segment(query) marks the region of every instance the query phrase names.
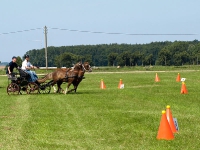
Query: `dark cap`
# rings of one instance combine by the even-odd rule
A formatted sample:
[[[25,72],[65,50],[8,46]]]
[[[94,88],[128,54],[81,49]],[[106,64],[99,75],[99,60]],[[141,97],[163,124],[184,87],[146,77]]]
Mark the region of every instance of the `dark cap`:
[[[17,59],[17,57],[15,56],[13,56],[12,59]]]
[[[28,58],[29,58],[29,55],[27,54],[23,57]]]

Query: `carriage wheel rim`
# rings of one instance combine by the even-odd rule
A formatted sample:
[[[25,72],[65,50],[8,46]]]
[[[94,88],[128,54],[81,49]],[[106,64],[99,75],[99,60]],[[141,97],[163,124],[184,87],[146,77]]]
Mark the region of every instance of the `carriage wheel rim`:
[[[51,86],[48,85],[44,83],[40,85],[38,90],[40,94],[49,94],[51,89]]]
[[[37,94],[38,92],[38,85],[36,83],[32,82],[30,82],[27,87],[27,94]]]
[[[20,90],[18,85],[16,83],[12,83],[7,86],[7,91],[8,95],[13,95],[11,94],[15,95],[14,94],[18,95]]]

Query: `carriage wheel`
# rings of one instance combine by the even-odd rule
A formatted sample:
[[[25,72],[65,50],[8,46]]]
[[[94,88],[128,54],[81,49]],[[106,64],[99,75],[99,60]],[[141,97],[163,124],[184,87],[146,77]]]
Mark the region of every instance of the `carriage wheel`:
[[[38,90],[40,94],[49,94],[51,90],[51,86],[45,83],[41,83]]]
[[[27,86],[20,86],[20,94],[26,94],[27,92],[27,87],[29,86],[25,85]]]
[[[30,82],[27,87],[27,94],[37,94],[38,92],[38,85],[36,83],[32,82]]]
[[[16,83],[12,83],[7,86],[7,91],[8,95],[12,95],[13,94],[14,95],[19,94],[20,89],[18,85]]]

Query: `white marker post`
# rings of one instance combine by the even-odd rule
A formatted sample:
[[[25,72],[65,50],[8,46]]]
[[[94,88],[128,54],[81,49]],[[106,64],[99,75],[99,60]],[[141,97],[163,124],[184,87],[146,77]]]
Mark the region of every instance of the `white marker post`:
[[[186,78],[181,78],[181,81],[184,82],[185,82]]]
[[[124,89],[124,84],[121,84],[120,87],[120,89]]]
[[[176,128],[177,131],[179,131],[178,123],[177,118],[173,118],[174,124]]]

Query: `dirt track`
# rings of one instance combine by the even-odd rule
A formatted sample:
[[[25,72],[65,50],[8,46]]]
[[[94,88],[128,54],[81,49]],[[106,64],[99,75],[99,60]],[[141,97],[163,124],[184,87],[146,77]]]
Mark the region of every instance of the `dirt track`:
[[[196,72],[200,71],[200,70],[174,70],[170,71],[131,71],[117,72],[91,72],[91,74],[107,74],[118,73],[116,74],[125,73],[150,73],[154,72],[152,73],[157,72]]]
[[[118,74],[133,73],[150,73],[163,72],[163,73],[166,72],[199,72],[200,70],[173,70],[171,71],[132,71],[118,72],[85,72],[88,74],[114,74],[114,73]],[[46,74],[37,74],[38,76],[42,76]],[[5,75],[0,75],[1,76],[7,76]]]

